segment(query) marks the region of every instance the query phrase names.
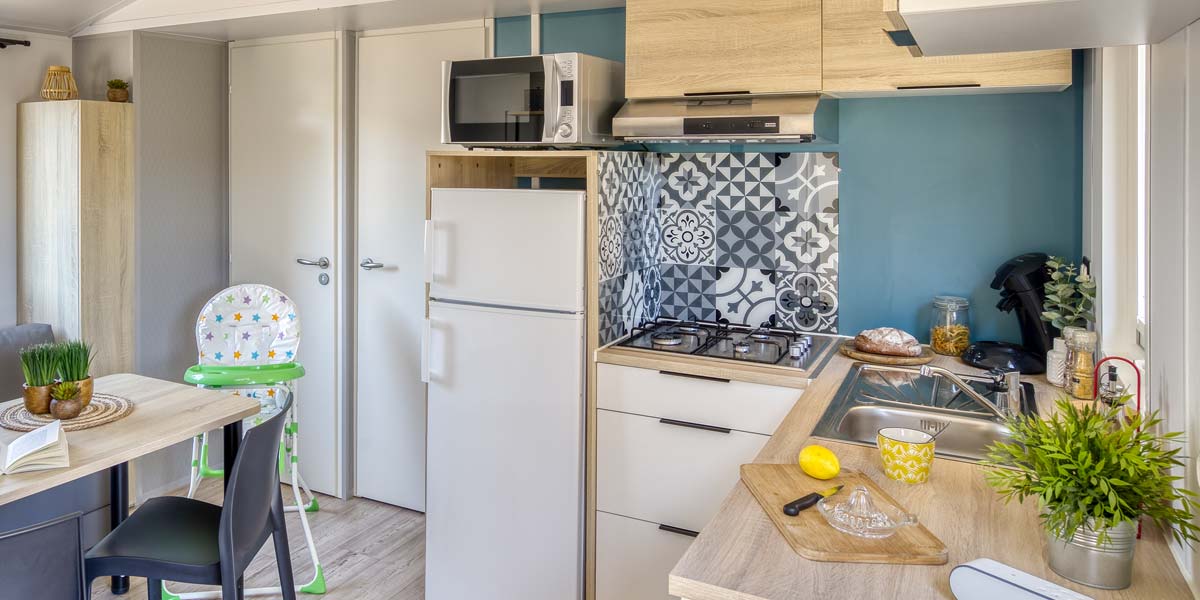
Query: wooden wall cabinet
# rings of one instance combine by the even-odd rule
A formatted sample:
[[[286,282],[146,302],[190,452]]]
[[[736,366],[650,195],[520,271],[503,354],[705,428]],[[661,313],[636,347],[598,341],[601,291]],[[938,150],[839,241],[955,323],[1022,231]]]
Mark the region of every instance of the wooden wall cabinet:
[[[896,0],[823,0],[822,36],[823,92],[836,97],[871,96],[913,94],[1024,91],[1061,91],[1072,83],[1072,59],[1070,50],[1058,50],[946,56],[914,56],[907,48],[895,45],[886,32],[899,28],[889,14],[896,15]]]
[[[91,375],[98,376],[133,370],[134,350],[134,106],[130,104],[75,100],[69,101],[25,103],[18,105],[18,150],[19,154],[17,215],[18,279],[18,321],[51,323],[58,338],[82,338],[92,343],[97,353]]]
[[[691,94],[734,92],[772,93],[791,92],[815,92],[821,89],[821,0],[628,0],[626,4],[626,95],[630,98],[675,97]]]

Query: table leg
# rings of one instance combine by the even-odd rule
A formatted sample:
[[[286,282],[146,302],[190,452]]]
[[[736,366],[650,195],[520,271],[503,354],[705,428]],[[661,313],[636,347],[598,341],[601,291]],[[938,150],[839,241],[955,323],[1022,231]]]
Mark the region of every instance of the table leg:
[[[110,482],[110,525],[113,530],[128,517],[128,463],[124,462],[109,468]],[[125,576],[112,576],[111,581],[111,590],[114,595],[123,595],[129,591],[129,578]]]
[[[230,478],[233,472],[233,468],[243,434],[243,422],[239,419],[238,421],[225,425],[223,429],[224,445],[224,482],[227,487]]]

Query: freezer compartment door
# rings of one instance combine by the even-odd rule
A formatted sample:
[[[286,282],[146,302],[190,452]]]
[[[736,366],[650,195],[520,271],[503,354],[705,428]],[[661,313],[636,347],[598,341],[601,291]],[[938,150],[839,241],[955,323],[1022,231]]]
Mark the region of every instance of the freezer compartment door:
[[[581,597],[583,556],[583,369],[584,321],[580,316],[457,305],[431,302],[428,376],[428,481],[426,525],[426,597],[430,600],[492,599],[497,600],[575,600]]]
[[[584,311],[584,245],[585,193],[581,191],[470,189],[433,189],[430,220],[426,228],[426,270],[432,298],[498,305],[576,312]]]

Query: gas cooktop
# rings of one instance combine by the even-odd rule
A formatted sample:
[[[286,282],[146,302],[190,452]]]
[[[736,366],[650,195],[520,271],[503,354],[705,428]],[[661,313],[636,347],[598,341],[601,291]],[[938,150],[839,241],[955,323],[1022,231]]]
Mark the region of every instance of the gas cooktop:
[[[785,366],[807,370],[831,343],[831,339],[788,329],[746,326],[717,323],[659,319],[635,328],[629,337],[620,342],[618,346],[726,359],[738,361]]]

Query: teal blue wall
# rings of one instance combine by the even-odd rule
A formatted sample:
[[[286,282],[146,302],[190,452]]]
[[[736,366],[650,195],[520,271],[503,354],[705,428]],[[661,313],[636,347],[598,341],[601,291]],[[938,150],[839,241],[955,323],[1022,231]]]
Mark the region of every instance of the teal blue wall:
[[[976,95],[839,100],[839,143],[819,146],[736,146],[734,151],[835,151],[840,153],[840,330],[849,335],[867,327],[897,326],[927,338],[929,301],[936,294],[964,295],[971,298],[975,338],[1020,341],[1015,317],[995,310],[999,295],[988,287],[995,268],[1007,258],[1033,250],[1078,258],[1082,236],[1082,101],[1079,56],[1076,57],[1076,84],[1062,93]],[[577,51],[624,60],[624,11],[620,9],[542,15],[543,52]],[[529,53],[529,18],[497,20],[496,50],[498,56]],[[708,145],[653,145],[657,151],[726,151],[731,147]],[[525,37],[510,40],[510,31]]]

